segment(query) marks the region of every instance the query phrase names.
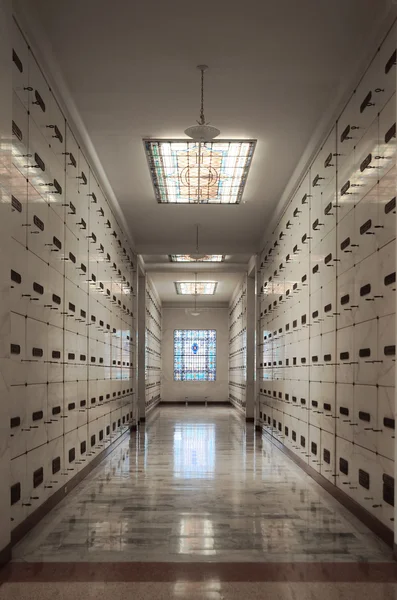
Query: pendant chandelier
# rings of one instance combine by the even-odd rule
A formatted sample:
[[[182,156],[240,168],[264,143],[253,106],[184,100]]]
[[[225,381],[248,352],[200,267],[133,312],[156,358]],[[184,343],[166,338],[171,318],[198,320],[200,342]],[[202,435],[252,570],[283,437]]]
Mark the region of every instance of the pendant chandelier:
[[[185,134],[194,140],[200,143],[210,142],[211,141],[220,134],[220,130],[212,126],[205,121],[204,110],[204,72],[208,69],[208,65],[198,65],[197,69],[201,71],[201,107],[199,120],[197,121],[198,125],[191,126],[185,130]]]
[[[199,227],[197,224],[196,229],[196,252],[190,255],[193,260],[197,262],[204,261],[207,257],[208,256],[204,254],[200,254],[199,249]]]
[[[197,271],[195,274],[195,288],[194,303],[194,307],[192,311],[190,312],[191,316],[200,316],[201,313],[200,312],[197,308]]]

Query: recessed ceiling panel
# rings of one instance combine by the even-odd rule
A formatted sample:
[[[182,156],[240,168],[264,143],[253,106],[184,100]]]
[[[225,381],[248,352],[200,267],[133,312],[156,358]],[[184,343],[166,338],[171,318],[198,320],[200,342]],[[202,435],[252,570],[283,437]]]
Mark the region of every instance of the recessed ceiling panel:
[[[198,262],[223,262],[225,259],[225,255],[204,255],[199,257],[192,255],[186,254],[188,255],[170,255],[170,262],[181,262],[185,263]]]
[[[189,281],[187,282],[175,282],[175,286],[177,294],[182,295],[214,295],[217,287],[217,282],[211,281],[207,281],[195,282]]]
[[[156,198],[159,203],[194,204],[237,204],[241,201],[256,142],[255,140],[221,140],[205,143],[182,140],[162,140],[148,139],[144,142]]]

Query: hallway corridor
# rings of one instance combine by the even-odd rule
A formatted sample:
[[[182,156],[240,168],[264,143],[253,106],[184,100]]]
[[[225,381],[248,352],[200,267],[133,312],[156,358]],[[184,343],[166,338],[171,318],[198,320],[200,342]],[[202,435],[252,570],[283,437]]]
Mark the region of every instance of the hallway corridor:
[[[178,562],[287,562],[392,561],[392,552],[357,520],[277,449],[254,432],[253,425],[246,425],[236,411],[228,407],[162,407],[150,414],[145,427],[122,443],[14,549],[14,561],[41,562],[119,562],[123,561]]]
[[[0,389],[0,600],[397,600],[396,320],[397,290],[397,0],[202,1],[197,8],[182,0],[151,2],[116,0],[0,0],[0,198],[1,202]]]

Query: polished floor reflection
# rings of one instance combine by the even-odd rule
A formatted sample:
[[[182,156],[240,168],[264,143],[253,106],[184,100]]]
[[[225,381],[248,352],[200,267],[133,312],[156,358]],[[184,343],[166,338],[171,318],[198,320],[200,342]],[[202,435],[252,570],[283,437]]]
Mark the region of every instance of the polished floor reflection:
[[[247,426],[235,411],[229,408],[201,407],[168,407],[156,409],[141,430],[119,446],[100,466],[42,521],[14,550],[14,560],[33,562],[129,562],[224,562],[256,563],[376,561],[384,563],[392,560],[391,550],[386,546],[275,447],[255,433],[252,425]]]

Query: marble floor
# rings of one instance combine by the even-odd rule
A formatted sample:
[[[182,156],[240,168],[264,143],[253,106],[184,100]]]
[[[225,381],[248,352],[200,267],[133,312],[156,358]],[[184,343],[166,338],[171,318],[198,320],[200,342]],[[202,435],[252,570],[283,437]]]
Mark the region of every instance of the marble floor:
[[[232,408],[200,407],[162,407],[155,410],[148,420],[145,427],[125,441],[37,526],[14,550],[14,561],[87,561],[91,562],[150,561],[227,562],[392,561],[392,551],[385,545],[281,452],[258,434]]]
[[[0,600],[45,600],[77,598],[153,600],[183,599],[196,600],[279,599],[364,600],[378,596],[387,600],[397,599],[397,568],[389,548],[267,440],[263,438],[232,409],[219,407],[160,407],[152,413],[143,428],[121,444],[15,548],[13,562],[0,573]]]

